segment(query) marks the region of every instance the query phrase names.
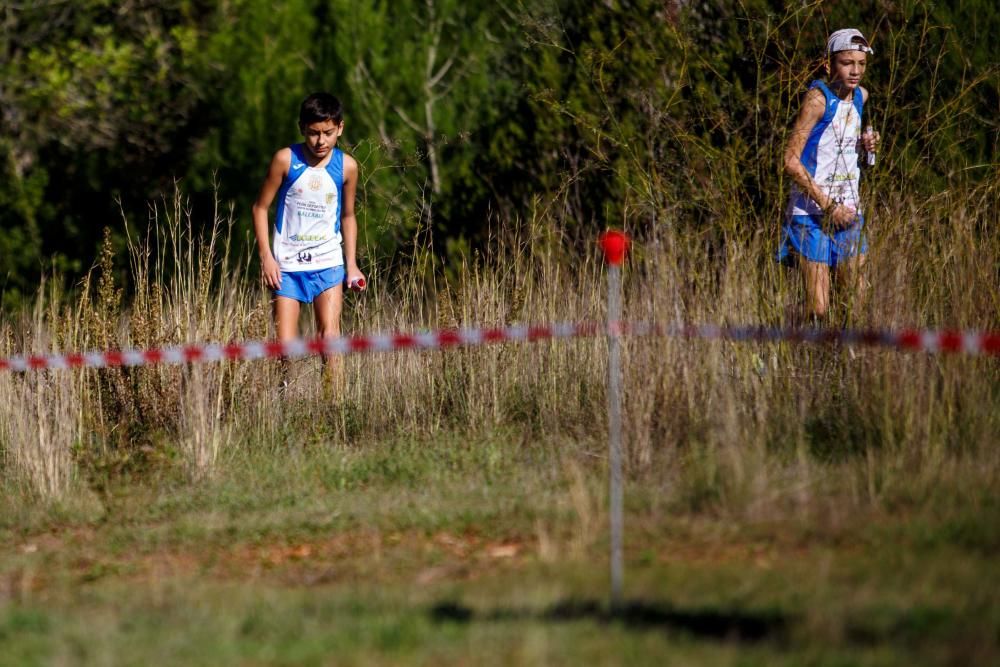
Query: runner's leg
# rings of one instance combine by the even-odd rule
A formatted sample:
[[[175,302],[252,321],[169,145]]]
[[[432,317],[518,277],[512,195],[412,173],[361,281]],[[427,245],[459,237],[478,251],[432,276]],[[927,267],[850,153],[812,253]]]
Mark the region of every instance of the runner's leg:
[[[806,295],[806,302],[805,317],[807,321],[811,318],[822,320],[826,316],[829,306],[830,278],[830,269],[826,263],[809,261],[803,257],[800,262]]]
[[[298,322],[300,310],[300,301],[284,296],[275,296],[273,302],[273,308],[277,339],[281,341],[294,340],[298,335]],[[280,361],[281,387],[287,387],[290,381],[290,361],[283,356]]]
[[[273,301],[273,306],[277,339],[283,341],[292,340],[298,336],[298,323],[300,308],[300,302],[294,299],[283,296],[276,296]]]
[[[340,336],[340,321],[343,305],[343,287],[340,283],[320,293],[315,299],[313,303],[318,335],[325,339],[336,338]],[[324,367],[324,383],[329,385],[338,390],[343,386],[343,372],[342,361],[335,355],[324,355],[323,361]]]
[[[859,254],[845,259],[838,264],[835,277],[839,291],[843,290],[844,294],[842,298],[848,303],[848,313],[857,313],[863,305],[867,292],[867,283],[865,279],[863,269],[865,261],[865,255]]]

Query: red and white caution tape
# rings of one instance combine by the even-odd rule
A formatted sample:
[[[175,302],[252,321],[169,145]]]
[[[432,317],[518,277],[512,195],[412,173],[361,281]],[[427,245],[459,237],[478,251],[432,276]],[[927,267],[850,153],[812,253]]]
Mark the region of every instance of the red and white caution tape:
[[[292,358],[315,355],[344,355],[366,352],[387,352],[403,350],[427,350],[505,342],[531,342],[564,338],[591,337],[605,333],[629,336],[662,336],[714,340],[807,343],[876,346],[908,351],[1000,356],[1000,332],[909,330],[891,331],[777,328],[753,326],[670,325],[648,323],[624,323],[607,325],[595,323],[559,323],[550,325],[522,325],[492,328],[469,328],[420,333],[404,333],[365,335],[327,339],[297,339],[289,341],[256,341],[224,344],[210,343],[147,349],[19,356],[0,358],[0,371],[24,372],[30,370],[135,366],[275,358]]]
[[[326,339],[298,339],[287,341],[258,341],[224,344],[192,344],[143,350],[99,351],[80,353],[22,356],[0,358],[0,370],[22,371],[49,369],[118,367],[273,358],[294,358],[315,355],[345,355],[364,352],[384,352],[404,350],[439,349],[460,346],[471,346],[509,341],[530,342],[553,339],[593,336],[606,330],[600,325],[585,323],[562,323],[552,325],[532,326],[526,325],[492,328],[449,329],[434,332],[382,334]]]
[[[668,325],[645,323],[625,324],[620,328],[624,335],[651,335],[740,342],[782,342],[855,346],[870,346],[891,348],[906,351],[921,351],[931,353],[963,353],[973,355],[989,355],[1000,356],[1000,331],[923,330],[907,329],[897,331],[806,328],[777,328],[757,326]]]

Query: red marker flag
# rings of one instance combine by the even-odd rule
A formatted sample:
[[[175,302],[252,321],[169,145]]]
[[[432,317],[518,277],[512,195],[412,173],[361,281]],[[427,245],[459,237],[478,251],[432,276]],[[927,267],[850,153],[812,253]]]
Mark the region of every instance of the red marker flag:
[[[599,236],[599,243],[604,253],[606,262],[611,265],[617,266],[622,264],[630,246],[631,241],[628,235],[622,231],[614,230],[608,230]]]

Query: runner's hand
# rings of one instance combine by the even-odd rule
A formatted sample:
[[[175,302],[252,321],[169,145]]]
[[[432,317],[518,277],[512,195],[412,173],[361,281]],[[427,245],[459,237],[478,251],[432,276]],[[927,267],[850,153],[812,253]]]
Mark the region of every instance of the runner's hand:
[[[878,153],[878,146],[880,142],[880,135],[876,130],[871,132],[866,132],[860,136],[861,138],[864,150],[869,153]]]
[[[262,280],[265,286],[273,290],[279,289],[281,285],[281,273],[280,268],[273,256],[270,255],[262,259],[261,265],[262,269]]]
[[[350,289],[354,289],[358,291],[364,291],[366,288],[366,276],[355,266],[350,266],[347,271],[346,284]]]
[[[845,229],[850,227],[857,223],[858,219],[857,211],[852,207],[842,204],[836,204],[830,213],[830,219],[836,229]]]

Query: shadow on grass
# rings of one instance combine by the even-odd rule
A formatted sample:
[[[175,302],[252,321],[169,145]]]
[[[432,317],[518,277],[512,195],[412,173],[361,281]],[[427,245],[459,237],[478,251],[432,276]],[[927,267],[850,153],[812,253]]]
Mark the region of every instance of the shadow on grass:
[[[786,640],[790,617],[777,612],[746,613],[737,611],[714,609],[679,609],[666,604],[635,600],[627,601],[617,609],[611,609],[606,604],[591,600],[571,599],[559,602],[545,609],[503,608],[488,610],[476,610],[456,602],[441,602],[431,608],[430,615],[434,621],[464,623],[521,620],[532,620],[545,623],[569,622],[583,620],[620,624],[629,629],[638,630],[661,629],[665,631],[677,631],[708,639],[744,642],[781,641]]]

